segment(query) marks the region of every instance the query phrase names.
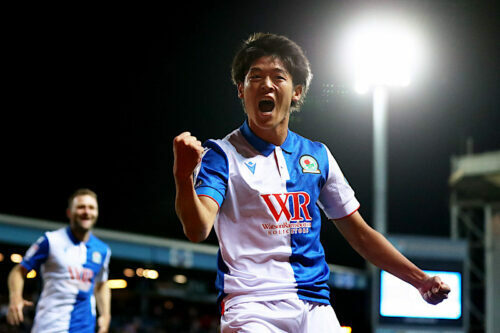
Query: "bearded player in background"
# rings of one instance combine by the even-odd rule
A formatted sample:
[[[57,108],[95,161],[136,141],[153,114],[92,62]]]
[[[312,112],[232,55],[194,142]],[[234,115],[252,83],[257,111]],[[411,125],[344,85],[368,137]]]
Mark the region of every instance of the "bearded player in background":
[[[95,332],[96,320],[95,302],[99,311],[98,326],[98,333],[108,333],[111,317],[111,293],[106,283],[108,276],[108,268],[111,252],[106,244],[93,235],[91,231],[95,224],[98,217],[97,195],[89,189],[79,189],[69,198],[67,212],[70,223],[68,227],[45,233],[41,238],[28,249],[21,263],[15,266],[11,271],[8,278],[9,296],[10,300],[7,318],[9,324],[18,325],[24,321],[23,308],[34,304],[23,298],[24,278],[30,270],[42,271],[43,287],[37,306],[32,332]]]

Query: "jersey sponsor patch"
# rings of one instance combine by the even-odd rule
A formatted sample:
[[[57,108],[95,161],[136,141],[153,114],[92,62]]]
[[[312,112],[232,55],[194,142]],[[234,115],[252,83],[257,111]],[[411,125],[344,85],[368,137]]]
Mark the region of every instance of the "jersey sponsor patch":
[[[319,174],[320,172],[318,163],[316,159],[310,155],[302,155],[299,161],[303,173],[310,173]]]
[[[312,218],[309,211],[308,206],[310,202],[310,195],[306,192],[287,192],[289,193],[273,194],[262,194],[261,197],[269,209],[273,217],[276,224],[265,223],[261,225],[264,231],[269,235],[301,234],[309,233],[311,225]],[[292,206],[290,208],[288,204]]]
[[[310,195],[306,192],[287,192],[289,193],[275,194],[264,194],[260,195],[271,212],[276,222],[280,222],[280,218],[283,214],[286,220],[287,221],[303,221],[304,219],[308,221],[312,220],[307,206],[310,202]],[[290,197],[292,198],[291,202],[293,209],[293,213],[289,210],[287,203]]]
[[[312,222],[286,222],[284,223],[277,224],[263,223],[261,226],[265,233],[266,232],[268,236],[282,235],[295,234],[305,234],[309,233],[312,226]]]
[[[67,268],[70,275],[70,279],[78,289],[85,292],[89,291],[92,285],[92,280],[94,276],[94,272],[90,269],[82,267],[74,266],[68,266]]]

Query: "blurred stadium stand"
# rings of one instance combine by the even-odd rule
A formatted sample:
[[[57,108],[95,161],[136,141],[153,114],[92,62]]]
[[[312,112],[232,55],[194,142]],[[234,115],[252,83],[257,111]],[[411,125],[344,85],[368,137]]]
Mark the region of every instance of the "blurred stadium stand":
[[[218,246],[199,244],[184,241],[95,228],[93,232],[111,247],[110,279],[123,279],[128,282],[126,289],[113,289],[112,308],[113,319],[110,332],[189,332],[194,333],[217,332],[219,317],[216,300],[215,278]],[[66,226],[67,224],[31,218],[0,214],[0,252],[3,258],[0,262],[0,301],[1,307],[0,332],[28,332],[34,311],[28,308],[26,325],[19,329],[8,328],[5,323],[6,307],[8,303],[8,295],[6,281],[8,273],[15,264],[10,259],[10,254],[17,253],[23,255],[30,244],[34,242],[46,231]],[[366,331],[369,316],[367,295],[368,279],[365,271],[353,268],[329,264],[331,272],[329,283],[332,289],[332,303],[342,324],[351,326],[354,332]],[[40,279],[27,279],[25,286],[25,297],[36,301],[41,286]],[[157,279],[145,278],[144,270],[154,270],[159,273]]]

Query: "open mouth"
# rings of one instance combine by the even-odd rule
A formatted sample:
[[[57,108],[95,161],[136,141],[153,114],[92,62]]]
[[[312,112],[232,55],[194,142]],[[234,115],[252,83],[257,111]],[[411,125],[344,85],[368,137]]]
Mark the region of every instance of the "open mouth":
[[[259,110],[262,112],[269,112],[273,110],[275,106],[275,105],[274,101],[270,100],[262,100],[261,102],[260,100],[258,107],[259,105]]]

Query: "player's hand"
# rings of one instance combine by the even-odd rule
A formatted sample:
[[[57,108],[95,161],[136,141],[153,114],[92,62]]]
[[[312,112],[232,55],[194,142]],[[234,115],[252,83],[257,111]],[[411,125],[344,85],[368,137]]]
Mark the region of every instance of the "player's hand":
[[[97,333],[108,333],[110,323],[111,319],[110,316],[109,316],[102,315],[98,317],[97,323],[98,329]]]
[[[173,144],[174,158],[174,162],[173,173],[176,180],[185,180],[191,177],[196,167],[201,160],[204,150],[200,141],[189,132],[184,132],[174,138]]]
[[[445,283],[437,276],[433,276],[428,278],[422,285],[422,286],[418,289],[424,300],[429,303],[435,305],[439,303],[448,298],[448,294],[450,291],[450,287]]]
[[[9,305],[7,316],[7,322],[12,325],[18,325],[24,321],[23,310],[24,306],[32,306],[33,304],[32,302],[25,300],[21,297],[17,297],[19,298],[11,298]]]

